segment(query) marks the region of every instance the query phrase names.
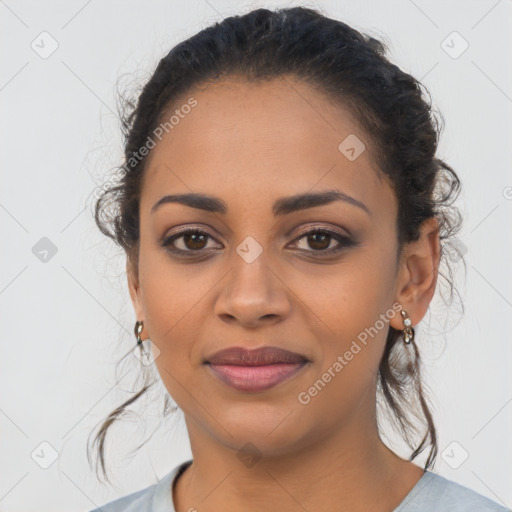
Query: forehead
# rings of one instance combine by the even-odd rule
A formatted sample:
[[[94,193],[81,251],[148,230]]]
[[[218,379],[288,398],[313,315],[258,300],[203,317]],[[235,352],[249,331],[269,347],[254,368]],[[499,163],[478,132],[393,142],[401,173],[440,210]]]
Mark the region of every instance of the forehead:
[[[171,110],[162,117],[164,121],[172,117],[174,121],[149,155],[144,176],[141,210],[149,210],[154,202],[167,192],[200,192],[218,195],[236,189],[242,207],[244,198],[256,199],[265,196],[284,196],[307,192],[316,189],[336,188],[366,203],[393,199],[389,186],[380,179],[370,152],[371,142],[347,108],[337,104],[305,83],[286,78],[262,82],[250,82],[239,79],[224,80],[190,92],[173,103]],[[345,151],[353,146],[357,153]],[[192,108],[183,106],[195,104]]]

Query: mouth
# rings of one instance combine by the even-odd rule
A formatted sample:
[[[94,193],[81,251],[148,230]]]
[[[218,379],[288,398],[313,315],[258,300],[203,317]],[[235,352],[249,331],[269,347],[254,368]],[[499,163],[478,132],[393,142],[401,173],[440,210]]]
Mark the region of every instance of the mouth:
[[[204,362],[211,370],[214,375],[227,385],[240,391],[251,392],[257,392],[269,389],[289,379],[299,372],[310,361],[300,354],[275,347],[266,346],[258,349],[248,350],[241,347],[234,347],[215,353]]]

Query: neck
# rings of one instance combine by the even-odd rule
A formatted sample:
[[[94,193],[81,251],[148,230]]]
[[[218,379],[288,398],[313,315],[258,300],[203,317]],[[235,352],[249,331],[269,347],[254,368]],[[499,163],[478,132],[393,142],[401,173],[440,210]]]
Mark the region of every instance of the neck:
[[[183,512],[196,509],[205,512],[222,510],[226,512],[254,512],[268,509],[270,502],[273,509],[283,512],[302,510],[350,510],[354,512],[373,510],[393,510],[404,498],[423,474],[423,470],[411,462],[405,461],[389,450],[379,438],[375,424],[363,431],[360,424],[345,428],[334,435],[300,448],[291,453],[278,456],[264,456],[255,462],[244,465],[232,450],[203,436],[197,436],[194,428],[189,428],[194,462],[177,481],[174,491],[174,501],[177,512]]]

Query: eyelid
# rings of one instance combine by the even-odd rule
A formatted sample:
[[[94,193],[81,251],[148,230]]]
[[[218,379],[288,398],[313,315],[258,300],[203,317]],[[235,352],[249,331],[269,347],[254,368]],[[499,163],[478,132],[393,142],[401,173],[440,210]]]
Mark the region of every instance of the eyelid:
[[[325,250],[298,249],[300,253],[311,255],[314,255],[318,258],[324,258],[333,257],[352,247],[357,246],[359,242],[351,236],[345,233],[341,230],[336,228],[319,225],[314,225],[303,228],[295,237],[291,244],[297,244],[302,239],[308,236],[319,233],[324,233],[337,243],[335,246]]]
[[[312,231],[324,231],[334,233],[341,237],[348,238],[352,238],[352,236],[347,230],[343,230],[337,227],[329,226],[323,224],[313,223],[314,224],[309,224],[300,229],[299,230],[294,240],[298,239],[296,238],[310,233]]]
[[[213,240],[218,243],[216,236],[213,236],[209,231],[209,229],[195,225],[189,225],[182,226],[178,227],[169,234],[167,232],[160,240],[159,244],[165,247],[169,245],[171,241],[174,241],[184,235],[190,233],[197,233],[206,235],[208,238]],[[168,249],[174,252],[187,252],[192,253],[196,252],[199,253],[205,251],[185,251],[177,249],[175,250]]]
[[[183,233],[187,233],[191,231],[195,231],[203,233],[207,235],[211,238],[216,239],[216,235],[214,236],[209,232],[213,229],[200,224],[185,224],[187,225],[180,226],[173,229],[171,234],[167,231],[161,239],[163,241],[167,240],[170,238]]]

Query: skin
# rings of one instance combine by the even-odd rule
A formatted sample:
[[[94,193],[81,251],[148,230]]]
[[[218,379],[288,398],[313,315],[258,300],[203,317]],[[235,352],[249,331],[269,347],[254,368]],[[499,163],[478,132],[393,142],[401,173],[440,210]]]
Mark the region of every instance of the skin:
[[[172,492],[177,511],[259,511],[269,509],[284,511],[312,510],[393,511],[424,473],[422,468],[397,456],[383,444],[377,432],[375,402],[377,372],[388,330],[387,323],[306,406],[296,396],[307,390],[350,348],[352,341],[398,301],[416,326],[424,316],[435,291],[439,261],[439,227],[435,218],[424,222],[420,240],[406,246],[397,262],[397,202],[389,183],[379,178],[370,153],[371,142],[347,110],[335,106],[308,85],[288,78],[256,84],[232,77],[192,92],[199,104],[173,128],[149,154],[140,200],[140,256],[138,269],[127,260],[128,285],[137,319],[144,321],[143,340],[148,336],[161,352],[155,363],[165,386],[184,413],[194,461],[178,480]],[[270,344],[303,354],[312,361],[291,379],[261,393],[244,393],[226,386],[202,364],[203,358],[229,346],[258,347]],[[279,197],[336,188],[364,203],[371,214],[347,202],[337,201],[275,218],[271,206]],[[164,194],[203,193],[220,197],[229,208],[226,214],[207,212],[177,203],[166,204],[151,215],[150,209]],[[320,253],[340,244],[335,239],[321,247],[298,230],[314,227],[349,232],[358,243],[330,257]],[[175,233],[178,225],[198,228],[210,235],[199,244],[182,237],[173,243],[180,249],[208,255],[187,259],[173,256],[158,241]],[[356,134],[367,147],[355,161],[349,161],[337,148],[349,134]],[[250,235],[264,251],[251,263],[246,262],[235,250]],[[248,441],[256,447],[261,458],[249,468],[236,455]],[[396,330],[405,327],[398,312],[388,321]]]

